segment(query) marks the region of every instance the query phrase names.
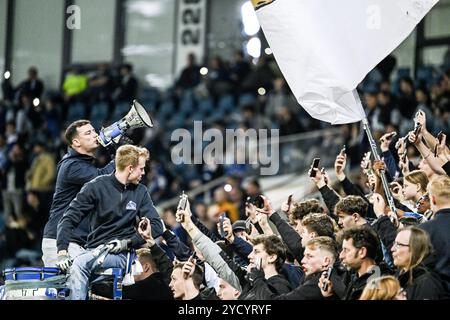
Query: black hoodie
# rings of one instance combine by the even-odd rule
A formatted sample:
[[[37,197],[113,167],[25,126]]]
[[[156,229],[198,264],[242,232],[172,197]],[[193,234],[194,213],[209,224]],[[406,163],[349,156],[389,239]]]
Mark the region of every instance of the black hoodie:
[[[140,218],[146,216],[150,221],[153,238],[159,237],[162,233],[162,223],[145,186],[141,184],[133,185],[135,184],[124,185],[118,181],[113,172],[112,174],[100,176],[90,182],[86,183],[76,197],[70,204],[64,215],[58,225],[57,243],[58,251],[63,250],[67,250],[70,237],[73,232],[73,228],[77,226],[84,217],[88,217],[91,232],[89,234],[87,239],[86,248],[95,248],[101,244],[105,244],[112,240],[117,239],[122,240],[127,239],[131,239],[132,247],[137,248],[145,242],[135,229],[136,217]]]

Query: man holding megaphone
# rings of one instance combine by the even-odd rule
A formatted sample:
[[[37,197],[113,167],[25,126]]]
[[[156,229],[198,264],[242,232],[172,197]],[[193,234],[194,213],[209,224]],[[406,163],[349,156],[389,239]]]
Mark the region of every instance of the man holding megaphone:
[[[65,133],[66,140],[69,146],[69,151],[58,164],[56,184],[48,221],[44,229],[42,245],[43,257],[42,257],[45,267],[55,267],[58,259],[56,243],[57,233],[57,226],[66,209],[85,183],[100,175],[112,173],[115,168],[114,160],[101,169],[94,166],[95,153],[100,145],[104,145],[113,156],[118,146],[130,142],[124,135],[128,129],[147,126],[152,127],[153,123],[142,105],[134,101],[131,109],[125,117],[106,128],[102,128],[99,135],[88,120],[78,120],[69,125]],[[68,250],[68,254],[72,259],[83,252],[89,230],[87,219],[84,219],[72,233]]]

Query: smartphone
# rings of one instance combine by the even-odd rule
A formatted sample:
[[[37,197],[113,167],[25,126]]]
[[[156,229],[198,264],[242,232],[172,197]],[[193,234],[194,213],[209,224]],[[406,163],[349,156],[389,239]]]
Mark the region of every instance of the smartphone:
[[[292,199],[293,195],[292,194],[288,196],[287,202],[288,208],[288,212],[290,211],[291,203],[292,203]]]
[[[258,257],[255,257],[255,267],[259,270],[263,269],[262,268],[262,258]]]
[[[327,280],[329,280],[331,276],[333,269],[332,265],[331,267],[328,267],[325,278]],[[328,290],[328,284],[326,283],[324,283],[322,287],[323,292]]]
[[[223,225],[224,221],[226,217],[226,213],[222,213],[220,216],[219,221],[219,233],[221,237],[225,238],[228,234],[229,233],[225,232]]]
[[[146,230],[148,223],[147,219],[145,219],[144,217],[140,219],[143,221],[143,222],[141,226],[141,228],[142,230]]]
[[[414,128],[414,133],[416,136],[416,138],[421,129],[421,125],[420,124],[416,124],[418,125]]]
[[[441,144],[444,136],[442,131],[440,131],[437,136],[438,142],[438,144]]]
[[[182,195],[180,197],[179,204],[178,202],[177,210],[184,210],[186,209],[188,197],[187,196],[183,191]],[[184,222],[184,215],[182,215],[181,218],[181,222]]]
[[[346,149],[346,145],[344,145],[340,152],[340,155],[343,156],[345,155]]]
[[[264,208],[264,200],[261,195],[258,195],[254,200],[253,204],[258,208],[260,209]]]
[[[316,175],[316,170],[315,172],[314,168],[318,168],[320,163],[320,158],[314,158],[313,160],[312,167],[310,173],[310,177],[315,177]]]
[[[405,152],[404,152],[401,157],[401,161],[404,163],[406,160],[407,153]]]

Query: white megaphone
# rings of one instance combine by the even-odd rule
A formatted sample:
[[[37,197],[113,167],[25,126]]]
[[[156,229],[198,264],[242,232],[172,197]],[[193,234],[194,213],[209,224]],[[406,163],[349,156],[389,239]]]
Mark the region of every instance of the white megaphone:
[[[109,145],[113,142],[118,143],[121,137],[128,129],[142,127],[153,127],[153,123],[150,117],[143,106],[138,102],[135,99],[130,110],[121,120],[114,123],[106,128],[101,129],[97,139],[101,145],[105,147]]]

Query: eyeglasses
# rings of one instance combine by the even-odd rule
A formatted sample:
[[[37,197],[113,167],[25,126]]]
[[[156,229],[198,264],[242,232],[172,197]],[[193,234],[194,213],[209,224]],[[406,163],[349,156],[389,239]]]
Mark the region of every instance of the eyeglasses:
[[[403,247],[408,247],[411,245],[407,244],[403,244],[396,241],[394,241],[393,246],[393,248],[398,249],[396,248]]]

